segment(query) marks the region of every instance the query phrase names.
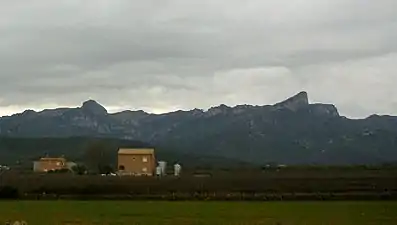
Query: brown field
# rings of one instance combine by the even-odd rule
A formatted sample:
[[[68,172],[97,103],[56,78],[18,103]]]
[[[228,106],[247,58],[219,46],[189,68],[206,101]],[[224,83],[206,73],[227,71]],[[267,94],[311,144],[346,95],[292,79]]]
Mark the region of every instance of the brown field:
[[[16,174],[10,173],[2,177],[3,184],[18,188],[22,196],[26,198],[78,198],[143,199],[162,199],[181,200],[185,199],[226,200],[353,200],[357,199],[366,200],[397,199],[397,170],[345,170],[337,169],[297,170],[286,169],[284,170],[262,171],[255,170],[237,171],[201,171],[200,174],[212,174],[208,177],[195,177],[193,173],[186,173],[180,178],[169,176],[161,179],[153,177],[104,177],[96,175],[83,176],[68,174],[46,174],[20,173]],[[47,196],[40,196],[44,191]]]

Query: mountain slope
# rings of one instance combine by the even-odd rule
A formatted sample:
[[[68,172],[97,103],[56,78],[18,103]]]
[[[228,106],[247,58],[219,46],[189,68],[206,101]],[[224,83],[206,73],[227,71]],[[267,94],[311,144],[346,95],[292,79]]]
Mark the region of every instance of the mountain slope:
[[[97,158],[98,156],[89,155],[93,152],[88,153],[89,149],[94,147],[99,154],[105,154],[106,163],[115,167],[117,163],[117,150],[122,147],[133,148],[148,147],[152,147],[150,144],[138,141],[125,140],[106,138],[73,137],[63,138],[18,138],[0,137],[0,164],[13,165],[19,164],[30,169],[32,168],[32,162],[46,155],[53,157],[65,156],[68,160],[82,162],[86,164],[90,162],[92,157]],[[189,154],[180,152],[176,152],[163,147],[156,148],[156,159],[160,160],[164,160],[172,164],[177,162],[182,164],[186,168],[206,166],[230,167],[237,166],[249,166],[248,164],[238,160],[234,160],[221,157],[216,157],[201,155]],[[104,150],[101,152],[97,151]]]
[[[139,140],[158,146],[163,146],[178,152],[199,155],[209,155],[218,156],[258,163],[266,163],[273,162],[293,164],[311,163],[330,164],[363,163],[380,163],[392,161],[397,161],[397,118],[390,116],[378,116],[374,115],[362,120],[353,120],[340,116],[336,107],[330,104],[309,104],[307,92],[302,92],[276,105],[260,106],[241,105],[234,107],[223,105],[211,108],[206,111],[196,109],[188,111],[179,111],[163,114],[150,114],[143,111],[124,111],[119,113],[109,114],[106,109],[93,100],[87,101],[79,108],[45,110],[41,112],[28,111],[0,119],[0,135],[15,137],[57,137],[80,136],[103,137]]]

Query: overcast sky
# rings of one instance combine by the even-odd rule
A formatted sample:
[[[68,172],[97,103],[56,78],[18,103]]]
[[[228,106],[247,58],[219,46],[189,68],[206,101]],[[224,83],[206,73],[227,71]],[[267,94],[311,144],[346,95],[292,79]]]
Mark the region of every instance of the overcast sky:
[[[206,108],[223,103],[228,105],[245,104],[263,105],[276,103],[302,90],[307,91],[311,102],[334,103],[343,115],[350,117],[365,117],[371,114],[397,114],[397,0],[391,0],[169,0],[121,1],[31,0],[0,1],[0,115],[12,114],[28,108],[37,110],[62,106],[78,106],[87,99],[95,99],[110,111],[122,109],[140,109],[157,113],[179,109]]]

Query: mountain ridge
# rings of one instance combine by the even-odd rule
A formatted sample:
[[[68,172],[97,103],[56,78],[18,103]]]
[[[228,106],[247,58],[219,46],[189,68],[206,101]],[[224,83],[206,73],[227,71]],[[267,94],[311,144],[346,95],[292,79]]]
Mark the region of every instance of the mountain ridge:
[[[46,109],[36,111],[31,109],[27,109],[20,113],[15,113],[10,115],[2,116],[0,118],[9,117],[30,112],[31,113],[42,113],[52,111],[57,111],[75,109],[84,109],[90,111],[100,111],[99,114],[118,114],[128,112],[133,113],[142,112],[149,115],[160,115],[174,113],[182,111],[183,112],[198,111],[203,112],[207,112],[215,109],[224,108],[239,108],[237,109],[247,108],[273,106],[281,108],[286,108],[290,107],[293,109],[289,104],[300,104],[309,105],[313,105],[317,103],[310,104],[308,98],[308,92],[302,91],[295,95],[288,98],[275,104],[265,105],[238,104],[234,106],[227,105],[223,103],[215,106],[212,106],[207,109],[194,108],[192,109],[171,111],[162,113],[155,113],[147,112],[143,110],[133,110],[125,109],[121,111],[109,113],[105,107],[93,99],[89,99],[83,102],[80,106],[74,107],[65,107]],[[92,109],[93,107],[98,109]]]
[[[201,109],[183,110],[160,114],[147,113],[141,110],[133,111],[129,110],[113,113],[108,113],[105,107],[93,100],[89,100],[83,103],[81,107],[49,109],[38,112],[27,110],[22,113],[0,118],[0,135],[12,137],[60,137],[81,136],[114,138],[141,141],[187,153],[211,155],[239,159],[251,162],[263,162],[274,161],[282,163],[329,163],[333,164],[348,163],[372,163],[397,160],[397,117],[373,115],[364,119],[354,120],[339,115],[337,108],[332,104],[310,103],[307,92],[300,92],[285,100],[272,105],[255,106],[251,105],[238,105],[231,107],[224,104],[210,108],[206,111]]]
[[[378,116],[379,117],[397,117],[397,115],[379,114],[375,113],[362,118],[352,118],[345,116],[340,115],[335,105],[328,103],[310,103],[308,97],[308,93],[305,91],[301,91],[296,94],[286,99],[281,101],[274,104],[255,105],[253,104],[237,104],[233,106],[222,103],[218,105],[210,107],[206,109],[198,108],[186,109],[182,109],[160,113],[147,112],[141,109],[132,110],[130,109],[125,109],[121,111],[110,112],[102,105],[97,101],[93,99],[89,99],[81,103],[80,106],[70,107],[66,107],[52,108],[39,110],[27,109],[21,112],[7,115],[0,116],[0,119],[2,119],[28,113],[34,114],[34,113],[43,115],[48,114],[70,110],[75,109],[80,109],[89,108],[88,104],[95,104],[102,108],[102,110],[107,112],[105,114],[111,115],[127,113],[140,113],[148,115],[157,115],[159,116],[173,113],[182,112],[202,112],[204,113],[216,109],[225,107],[226,108],[236,109],[240,110],[244,108],[268,107],[272,106],[282,108],[286,108],[291,107],[287,105],[291,100],[295,101],[302,101],[296,104],[315,106],[323,106],[331,108],[338,113],[339,116],[347,118],[353,120],[360,120]],[[293,106],[290,110],[295,110]],[[304,100],[302,100],[302,96],[304,96]]]

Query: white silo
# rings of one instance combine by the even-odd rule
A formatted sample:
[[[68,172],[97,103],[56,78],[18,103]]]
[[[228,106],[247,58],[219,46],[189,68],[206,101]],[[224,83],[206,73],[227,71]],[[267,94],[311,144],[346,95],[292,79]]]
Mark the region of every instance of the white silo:
[[[39,161],[34,161],[33,164],[33,171],[36,172],[40,170],[41,166]]]
[[[161,174],[162,176],[166,175],[166,167],[167,163],[164,161],[160,161],[158,162],[160,169],[161,167]]]
[[[174,163],[174,175],[176,176],[180,176],[181,170],[182,168],[180,164],[176,163],[175,165]]]
[[[162,167],[158,166],[156,168],[156,176],[161,176],[161,168]]]

